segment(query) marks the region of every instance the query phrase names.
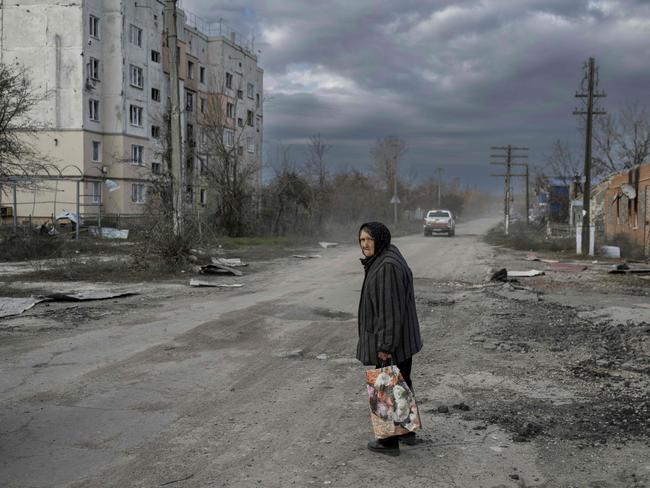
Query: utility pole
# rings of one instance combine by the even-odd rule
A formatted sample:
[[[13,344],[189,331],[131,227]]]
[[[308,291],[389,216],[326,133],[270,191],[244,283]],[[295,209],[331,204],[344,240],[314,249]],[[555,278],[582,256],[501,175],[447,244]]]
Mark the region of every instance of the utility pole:
[[[594,58],[591,56],[585,66],[586,73],[581,86],[583,92],[576,92],[575,98],[586,98],[587,111],[582,111],[574,110],[574,115],[586,115],[586,129],[584,175],[583,196],[583,208],[581,249],[583,255],[588,255],[590,250],[590,223],[591,225],[590,209],[591,173],[592,151],[592,130],[593,116],[605,114],[607,112],[594,110],[594,98],[605,97],[604,93],[594,92],[598,83],[597,76],[597,72]],[[584,93],[586,83],[587,92]]]
[[[441,209],[441,180],[442,168],[438,167],[436,170],[438,174],[437,182],[438,186],[438,193],[437,195],[438,199],[438,203],[437,207]]]
[[[399,199],[397,195],[397,158],[395,155],[394,162],[394,195],[392,201],[394,205],[394,225],[397,226],[398,218],[398,207]]]
[[[183,231],[184,190],[184,169],[181,163],[181,114],[178,69],[177,21],[176,0],[165,0],[165,18],[167,33],[167,42],[170,64],[171,113],[170,123],[171,127],[170,135],[171,157],[171,172],[173,229],[175,237],[181,235]]]
[[[513,201],[512,195],[511,178],[514,176],[524,176],[522,175],[513,175],[511,171],[513,166],[520,166],[525,164],[513,162],[513,158],[527,158],[527,155],[523,154],[513,154],[513,151],[528,151],[528,148],[524,147],[514,147],[510,145],[498,147],[496,146],[491,147],[490,150],[505,151],[501,154],[491,154],[490,157],[494,158],[505,159],[505,161],[492,162],[489,164],[502,165],[506,166],[506,174],[492,175],[494,176],[504,177],[504,222],[505,234],[509,235],[510,215],[510,210],[512,199]]]

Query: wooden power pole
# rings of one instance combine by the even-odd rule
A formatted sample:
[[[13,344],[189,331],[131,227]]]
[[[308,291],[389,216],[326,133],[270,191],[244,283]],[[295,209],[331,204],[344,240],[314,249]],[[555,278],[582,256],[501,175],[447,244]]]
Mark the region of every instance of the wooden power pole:
[[[592,133],[593,115],[600,115],[606,113],[603,111],[598,111],[594,110],[594,98],[605,97],[605,93],[595,93],[595,89],[598,83],[596,73],[595,59],[590,57],[585,67],[586,72],[582,85],[583,92],[576,92],[575,98],[586,98],[586,111],[574,111],[574,115],[586,115],[584,176],[583,193],[583,208],[581,249],[583,255],[588,255],[590,250],[590,223],[591,225],[590,210],[591,176],[592,150]],[[586,83],[586,93],[584,92],[585,88]]]
[[[490,150],[504,151],[500,154],[492,154],[489,156],[493,158],[506,159],[502,161],[491,162],[491,164],[506,166],[506,174],[491,175],[494,176],[504,177],[504,222],[505,234],[509,235],[509,228],[511,211],[512,191],[511,178],[514,177],[524,176],[525,175],[512,174],[512,166],[528,166],[524,163],[517,163],[512,160],[515,158],[527,158],[526,154],[513,154],[513,151],[528,151],[527,147],[514,147],[510,145],[500,147],[492,146]],[[527,204],[526,214],[528,214],[528,183],[527,186]],[[528,215],[525,220],[528,222]]]
[[[181,163],[181,114],[178,69],[178,56],[176,0],[165,0],[165,19],[167,34],[167,43],[170,63],[171,117],[170,123],[171,169],[171,181],[173,214],[173,227],[174,235],[178,236],[182,234],[183,230],[184,184],[184,169]]]

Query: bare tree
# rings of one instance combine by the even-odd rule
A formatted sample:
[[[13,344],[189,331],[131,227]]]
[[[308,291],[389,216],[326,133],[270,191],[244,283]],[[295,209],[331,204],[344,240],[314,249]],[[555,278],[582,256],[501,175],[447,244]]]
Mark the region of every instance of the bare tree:
[[[400,138],[396,136],[387,136],[382,139],[377,140],[371,151],[372,158],[372,171],[377,178],[389,194],[396,184],[396,176],[399,163],[405,152],[406,148],[405,142]]]
[[[308,155],[304,168],[306,177],[313,188],[314,203],[313,210],[315,214],[315,222],[317,229],[321,229],[325,214],[325,209],[329,207],[331,196],[330,174],[325,159],[326,153],[331,149],[331,145],[327,144],[318,133],[318,135],[311,136],[307,148]]]
[[[606,174],[633,167],[646,161],[650,155],[650,116],[646,108],[642,106],[637,102],[628,103],[615,115],[611,114],[598,120],[594,131],[595,153],[593,159],[595,172],[601,174]]]
[[[547,172],[551,177],[561,179],[566,185],[570,184],[576,175],[579,175],[583,173],[582,162],[578,156],[573,152],[567,142],[558,139],[553,144],[551,152],[546,158],[547,168]]]
[[[205,151],[205,165],[203,169],[213,191],[213,198],[216,204],[215,216],[220,227],[232,236],[242,235],[248,218],[254,210],[253,197],[255,191],[254,184],[254,176],[259,169],[255,163],[245,158],[243,145],[247,130],[255,130],[250,125],[250,121],[243,122],[243,118],[237,117],[237,97],[230,97],[223,91],[209,95],[207,102],[207,110],[200,122]]]
[[[39,128],[39,124],[30,116],[33,108],[45,98],[46,94],[37,92],[33,87],[24,67],[16,67],[0,64],[0,177],[4,177],[20,175],[33,175],[53,166],[42,161],[38,153],[34,148],[31,140]]]

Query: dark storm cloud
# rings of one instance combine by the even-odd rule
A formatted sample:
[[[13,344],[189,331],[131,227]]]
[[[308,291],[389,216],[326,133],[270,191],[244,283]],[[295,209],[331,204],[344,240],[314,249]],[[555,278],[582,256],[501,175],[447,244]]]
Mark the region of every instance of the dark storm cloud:
[[[559,0],[373,1],[369,0],[308,2],[251,0],[234,9],[232,3],[210,0],[184,0],[184,7],[210,21],[222,19],[241,33],[253,34],[265,75],[265,143],[304,144],[310,135],[319,133],[335,147],[332,154],[341,167],[367,166],[370,146],[376,139],[391,134],[402,136],[410,148],[403,164],[403,174],[431,175],[434,161],[444,166],[450,176],[461,176],[471,182],[489,183],[489,145],[512,143],[531,147],[531,160],[541,160],[555,139],[579,142],[578,120],[571,112],[580,103],[573,97],[583,75],[582,64],[593,55],[600,67],[601,86],[609,95],[602,104],[612,113],[629,100],[643,101],[650,77],[647,61],[650,57],[650,2],[638,0]],[[297,159],[301,158],[299,147],[293,152]]]

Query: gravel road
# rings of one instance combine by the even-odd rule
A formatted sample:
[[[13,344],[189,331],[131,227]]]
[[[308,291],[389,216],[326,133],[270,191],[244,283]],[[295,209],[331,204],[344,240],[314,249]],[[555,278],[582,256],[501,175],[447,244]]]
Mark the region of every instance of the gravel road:
[[[0,485],[10,487],[309,487],[475,487],[646,486],[650,481],[647,373],[630,371],[612,386],[606,376],[585,376],[594,357],[584,340],[556,348],[572,324],[594,324],[576,314],[616,303],[611,293],[576,310],[560,303],[566,292],[554,299],[526,287],[487,283],[491,272],[512,257],[482,242],[480,237],[495,221],[487,219],[458,224],[455,238],[412,236],[395,239],[413,270],[425,349],[414,359],[414,382],[424,424],[419,445],[404,448],[397,459],[369,452],[365,446],[371,435],[362,365],[353,359],[356,342],[356,309],[363,276],[358,248],[352,245],[313,250],[319,259],[280,258],[251,264],[243,276],[220,280],[245,285],[239,289],[191,288],[180,282],[136,285],[139,295],[113,300],[75,304],[41,304],[20,316],[0,319]],[[647,348],[648,332],[641,323],[635,348]],[[618,417],[621,425],[605,422],[629,404],[634,411]],[[629,400],[613,409],[604,407],[623,395]],[[558,332],[554,337],[537,334],[534,326]],[[580,364],[580,375],[569,368]],[[605,400],[602,391],[616,393]],[[593,419],[605,416],[602,425]]]

